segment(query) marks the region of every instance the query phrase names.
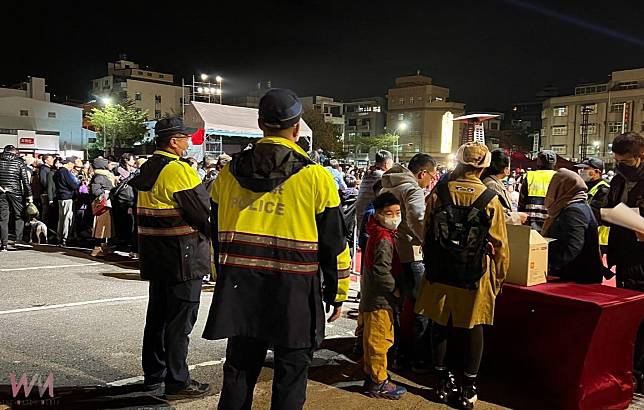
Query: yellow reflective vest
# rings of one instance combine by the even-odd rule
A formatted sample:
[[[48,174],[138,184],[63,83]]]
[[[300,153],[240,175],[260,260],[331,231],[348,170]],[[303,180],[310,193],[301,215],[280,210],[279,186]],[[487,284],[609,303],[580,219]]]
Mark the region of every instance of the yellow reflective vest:
[[[610,227],[602,225],[598,225],[598,230],[599,244],[603,246],[607,246],[609,237]],[[602,180],[591,188],[588,192],[588,201],[589,203],[599,190],[601,186],[611,187],[606,181]]]

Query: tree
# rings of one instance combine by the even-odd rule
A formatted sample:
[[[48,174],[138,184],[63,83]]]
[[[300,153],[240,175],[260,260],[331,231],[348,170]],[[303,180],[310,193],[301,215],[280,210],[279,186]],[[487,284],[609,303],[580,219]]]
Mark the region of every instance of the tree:
[[[104,151],[113,153],[113,148],[127,148],[131,147],[136,143],[142,140],[147,130],[146,122],[147,113],[134,107],[134,103],[130,101],[109,105],[102,108],[93,108],[89,116],[90,122],[98,132],[96,142],[88,145],[87,149],[91,152]]]
[[[342,152],[343,148],[343,138],[337,127],[330,123],[325,122],[324,116],[319,112],[312,110],[304,110],[302,117],[306,123],[311,129],[313,133],[314,149],[321,148],[326,152],[337,154]]]
[[[353,144],[355,148],[359,148],[361,152],[368,152],[371,148],[382,149],[386,149],[391,151],[395,151],[395,146],[398,142],[398,136],[391,134],[382,134],[384,135],[370,136],[361,136],[353,138]]]

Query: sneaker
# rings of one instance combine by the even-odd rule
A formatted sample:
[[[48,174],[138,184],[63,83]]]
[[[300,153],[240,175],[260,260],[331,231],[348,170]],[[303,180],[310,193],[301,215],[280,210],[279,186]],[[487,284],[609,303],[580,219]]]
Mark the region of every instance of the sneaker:
[[[143,391],[150,392],[156,391],[160,389],[161,388],[163,384],[162,382],[158,382],[146,383],[144,381],[143,387]]]
[[[456,384],[454,375],[451,372],[447,371],[445,373],[439,376],[439,385],[436,391],[437,397],[440,402],[444,403],[448,403],[455,398],[458,397],[459,390]]]
[[[401,398],[403,394],[407,392],[406,388],[395,384],[389,380],[379,384],[374,382],[370,379],[367,379],[364,384],[365,390],[365,394],[370,397],[377,398],[384,398],[393,400],[397,400]]]
[[[0,252],[8,252],[7,245],[0,245]]]
[[[473,409],[475,404],[477,401],[477,391],[476,386],[473,385],[469,386],[463,386],[462,391],[460,397],[460,408],[464,410],[469,410]]]
[[[170,390],[166,387],[166,391],[165,395],[167,400],[177,400],[190,399],[202,397],[206,395],[210,392],[210,385],[206,384],[200,383],[194,380],[192,380],[189,385],[179,390],[174,391]]]
[[[59,246],[65,248],[67,247],[67,241],[64,239],[60,241]]]

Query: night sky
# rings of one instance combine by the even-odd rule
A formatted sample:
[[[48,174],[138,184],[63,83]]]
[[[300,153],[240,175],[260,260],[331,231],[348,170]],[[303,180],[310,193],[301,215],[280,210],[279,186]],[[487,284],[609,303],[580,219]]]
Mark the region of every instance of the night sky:
[[[417,69],[433,78],[435,84],[450,87],[452,100],[467,103],[467,109],[505,109],[513,101],[527,100],[548,84],[567,90],[582,82],[605,81],[611,70],[644,67],[644,1],[530,1],[526,0],[454,1],[275,1],[253,2],[244,1],[168,2],[123,1],[68,2],[3,2],[2,40],[3,61],[0,67],[0,85],[16,84],[30,75],[47,77],[48,90],[58,98],[88,99],[90,79],[106,75],[106,63],[125,53],[129,59],[156,70],[190,78],[194,74],[204,72],[224,76],[224,95],[239,95],[251,90],[258,81],[272,80],[272,86],[292,88],[301,96],[316,94],[343,99],[384,95],[396,76],[414,74]]]

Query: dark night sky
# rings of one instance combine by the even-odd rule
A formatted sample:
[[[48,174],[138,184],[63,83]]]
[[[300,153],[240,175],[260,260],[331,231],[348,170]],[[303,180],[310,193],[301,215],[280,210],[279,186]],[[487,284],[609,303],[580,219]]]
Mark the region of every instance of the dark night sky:
[[[144,66],[190,78],[193,73],[208,72],[225,77],[224,94],[241,94],[254,87],[258,80],[272,80],[273,86],[293,88],[299,95],[321,94],[342,99],[386,94],[395,76],[415,73],[417,69],[433,78],[435,83],[450,88],[452,100],[465,102],[468,108],[505,108],[513,101],[528,99],[545,86],[551,84],[566,89],[585,81],[604,81],[612,69],[644,67],[644,3],[639,1],[555,1],[505,0],[457,1],[296,1],[172,2],[168,3],[131,0],[125,4],[113,1],[79,2],[3,2],[1,85],[17,83],[29,75],[46,77],[49,91],[59,97],[87,99],[90,79],[106,75],[106,61],[115,60],[120,52]]]

